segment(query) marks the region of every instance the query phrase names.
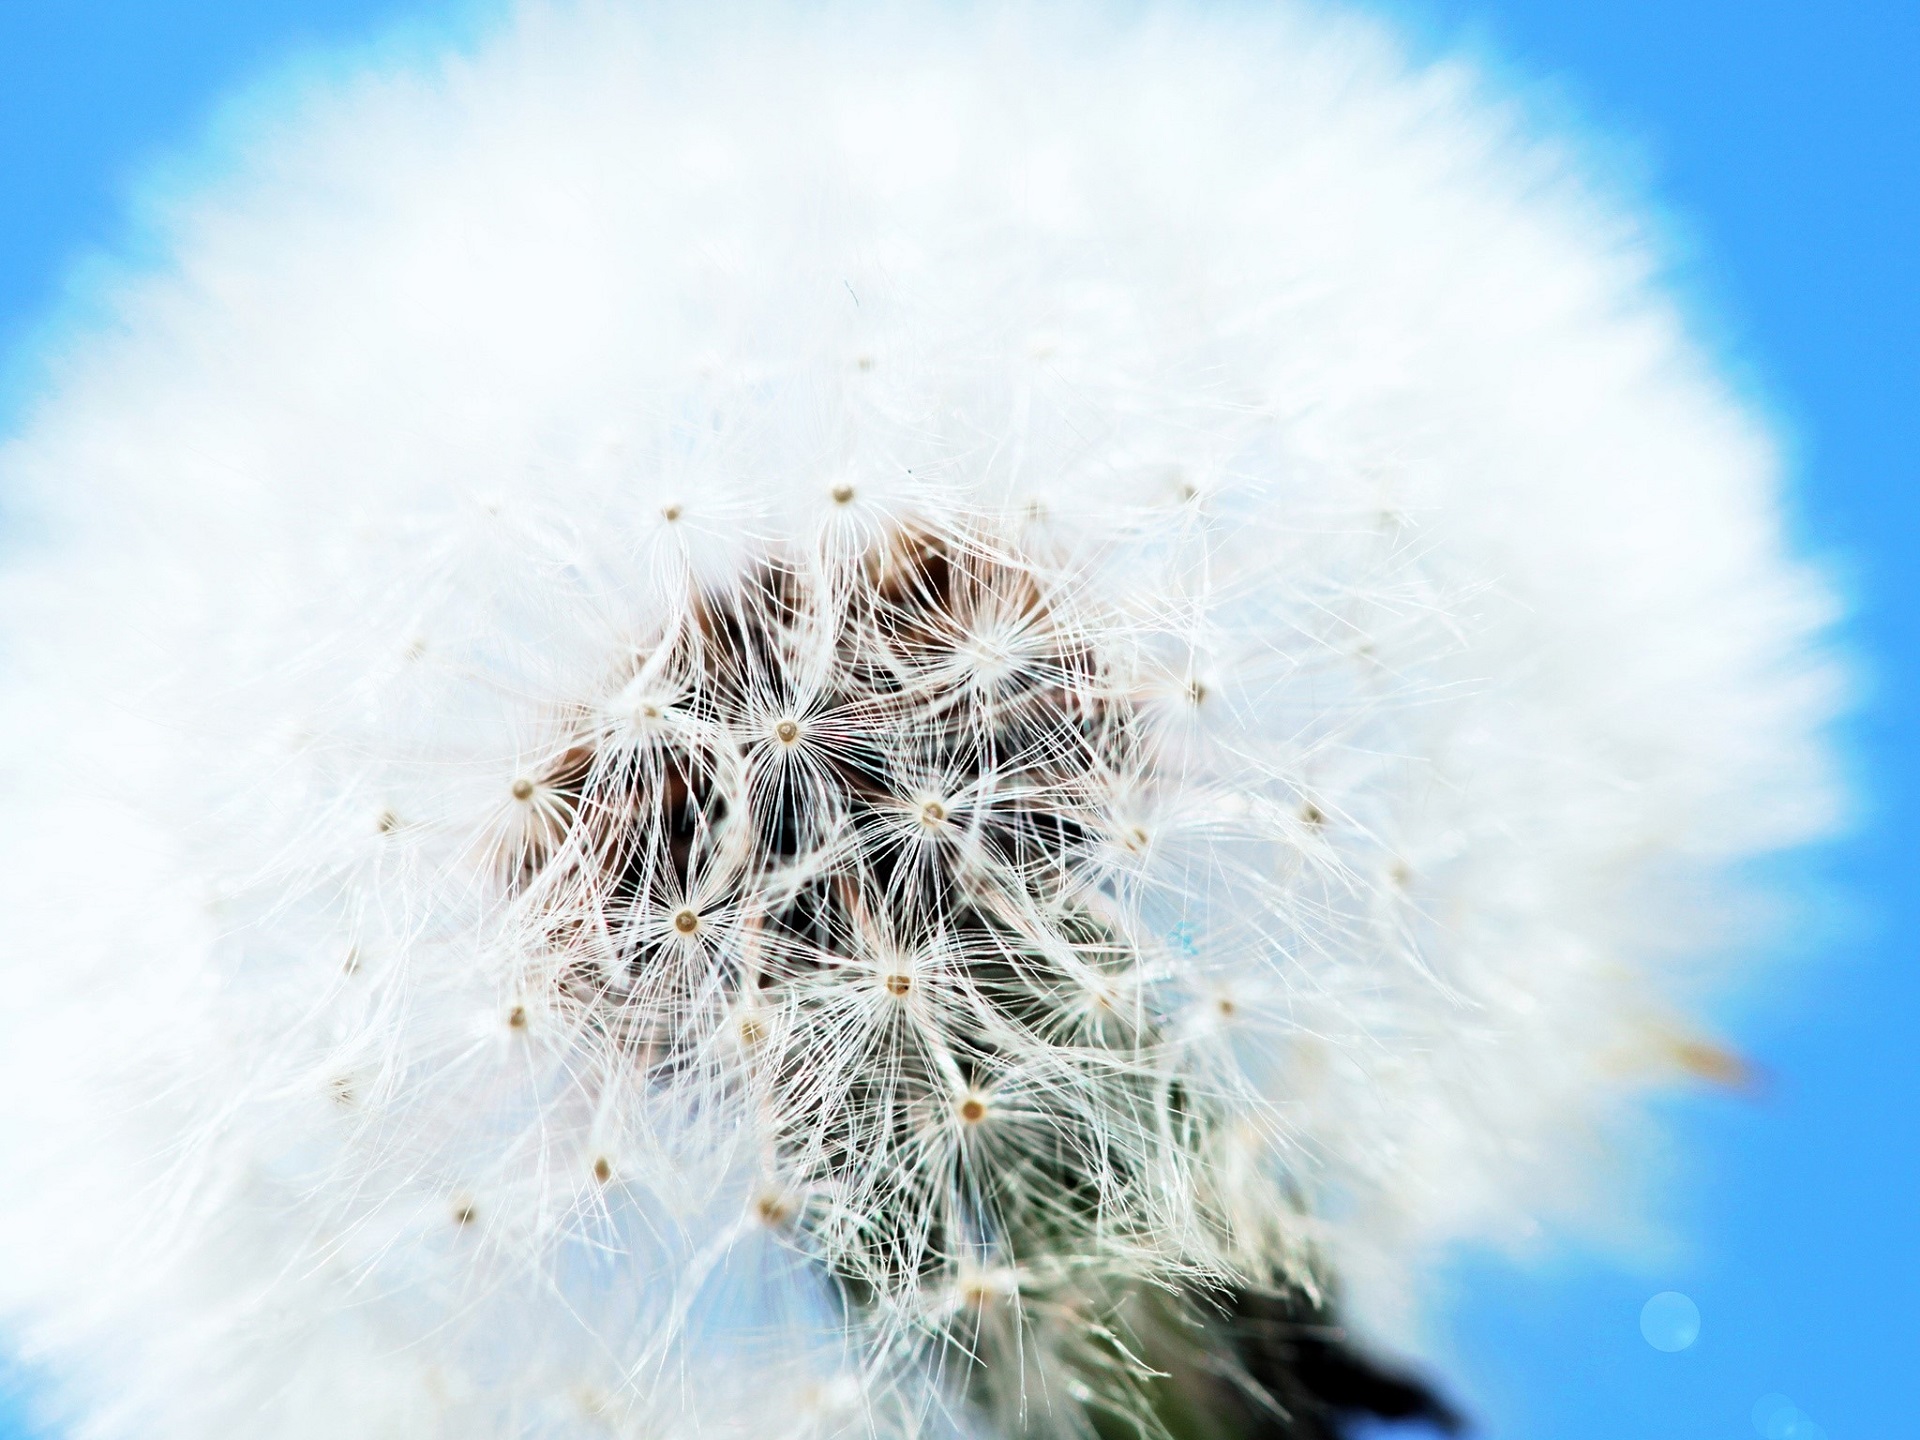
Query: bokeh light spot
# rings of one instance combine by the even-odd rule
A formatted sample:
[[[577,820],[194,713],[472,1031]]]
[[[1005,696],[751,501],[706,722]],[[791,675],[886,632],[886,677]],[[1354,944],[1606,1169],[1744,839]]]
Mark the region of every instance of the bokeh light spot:
[[[1701,1319],[1699,1309],[1689,1297],[1679,1292],[1669,1291],[1657,1294],[1647,1301],[1641,1312],[1640,1327],[1644,1338],[1653,1348],[1670,1353],[1687,1349],[1694,1343],[1700,1333]]]
[[[1826,1432],[1806,1414],[1798,1409],[1786,1395],[1775,1392],[1761,1397],[1754,1405],[1752,1415],[1755,1430],[1767,1440],[1827,1440]]]

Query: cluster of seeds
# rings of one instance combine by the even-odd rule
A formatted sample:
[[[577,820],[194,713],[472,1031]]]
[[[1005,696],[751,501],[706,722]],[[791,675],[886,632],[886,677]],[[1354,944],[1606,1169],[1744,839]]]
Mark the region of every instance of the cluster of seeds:
[[[1195,1107],[1164,1060],[1126,899],[1139,836],[1120,814],[1150,779],[1152,736],[1127,679],[1042,569],[979,533],[905,529],[840,564],[765,562],[738,586],[694,596],[678,626],[637,658],[616,699],[529,789],[513,881],[568,1001],[658,1087],[678,1090],[675,1109],[746,1102],[765,1138],[767,1185],[759,1213],[804,1237],[855,1297],[923,1307],[984,1271],[1120,1255],[1176,1221],[1196,1128]]]
[[[1232,1220],[1207,1208],[1221,1110],[1170,1037],[1192,988],[1146,928],[1145,813],[1168,743],[1148,697],[1184,688],[1137,655],[1123,655],[1080,589],[980,530],[911,527],[840,561],[768,559],[731,587],[694,592],[542,774],[514,790],[523,819],[506,859],[517,910],[564,1006],[643,1087],[660,1115],[708,1117],[694,1148],[752,1132],[763,1182],[750,1213],[818,1261],[865,1320],[926,1350],[1004,1434],[1165,1434],[1170,1415],[1209,1416],[1227,1432],[1329,1440],[1342,1407],[1452,1419],[1430,1395],[1340,1346],[1323,1297],[1225,1258]],[[1035,1397],[1059,1402],[1041,1425]]]

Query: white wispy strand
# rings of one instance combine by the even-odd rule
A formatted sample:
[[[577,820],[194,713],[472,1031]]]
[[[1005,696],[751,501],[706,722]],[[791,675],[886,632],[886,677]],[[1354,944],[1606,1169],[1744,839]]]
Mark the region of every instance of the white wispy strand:
[[[1607,1158],[1646,1090],[1718,1063],[1685,1016],[1741,939],[1729,875],[1832,824],[1824,589],[1783,553],[1772,440],[1684,334],[1641,230],[1461,66],[1411,67],[1370,23],[1289,7],[1255,17],[1024,20],[974,13],[687,11],[529,5],[473,50],[309,92],[169,214],[167,259],[111,296],[112,325],[76,339],[1,465],[18,536],[5,584],[6,1006],[0,1010],[0,1300],[28,1351],[71,1382],[82,1434],[213,1437],[939,1434],[1075,1413],[1087,1375],[1128,1361],[1088,1326],[1138,1286],[1342,1275],[1363,1323],[1397,1325],[1441,1246],[1507,1244],[1620,1204]],[[1004,1358],[986,1405],[960,1379],[965,1352]]]

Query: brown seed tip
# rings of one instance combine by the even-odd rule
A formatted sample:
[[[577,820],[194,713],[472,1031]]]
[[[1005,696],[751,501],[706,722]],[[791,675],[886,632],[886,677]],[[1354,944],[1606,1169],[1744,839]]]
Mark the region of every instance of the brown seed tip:
[[[601,1183],[607,1183],[612,1178],[613,1168],[610,1161],[602,1155],[594,1160],[592,1169],[595,1179]]]
[[[931,826],[938,825],[946,820],[948,812],[942,801],[935,799],[928,799],[921,804],[919,812],[922,823]]]
[[[527,1022],[527,1014],[524,1006],[516,1005],[511,1008],[506,1021],[511,1029],[525,1029]]]
[[[674,915],[672,923],[676,931],[683,936],[691,936],[699,930],[701,923],[699,915],[691,909],[683,908]]]
[[[452,1218],[456,1224],[463,1227],[468,1226],[475,1222],[477,1218],[477,1208],[469,1202],[456,1205],[452,1213]]]
[[[785,1224],[791,1215],[791,1207],[783,1197],[776,1195],[763,1195],[756,1201],[755,1210],[762,1222],[770,1226],[780,1226]]]
[[[382,810],[377,819],[377,826],[380,834],[392,834],[399,828],[400,822],[398,817],[392,810]]]
[[[968,1124],[978,1124],[987,1116],[987,1105],[980,1097],[970,1095],[961,1102],[958,1108],[959,1117]]]
[[[779,721],[774,728],[775,737],[783,744],[791,745],[797,741],[801,733],[801,728],[797,721],[787,718]]]
[[[1002,1297],[1001,1292],[992,1281],[984,1277],[965,1280],[960,1287],[963,1300],[970,1308],[983,1309]]]
[[[511,792],[514,799],[523,802],[530,800],[534,794],[535,786],[531,780],[524,778],[519,778],[514,781],[511,787]]]
[[[885,988],[889,994],[898,997],[908,994],[912,987],[912,978],[906,974],[894,973],[886,976],[884,982]]]
[[[856,492],[853,486],[844,482],[833,487],[831,491],[831,497],[837,505],[845,506],[853,500]]]
[[[668,504],[662,508],[661,512],[663,519],[670,523],[675,522],[681,517],[682,509],[679,504]]]
[[[1754,1093],[1763,1089],[1763,1075],[1753,1064],[1737,1053],[1709,1041],[1687,1037],[1678,1037],[1669,1042],[1672,1058],[1682,1071],[1700,1080],[1728,1090]]]

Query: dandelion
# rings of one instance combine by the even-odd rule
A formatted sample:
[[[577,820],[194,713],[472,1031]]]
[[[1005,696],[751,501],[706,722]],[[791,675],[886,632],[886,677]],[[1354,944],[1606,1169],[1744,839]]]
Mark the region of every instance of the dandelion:
[[[1338,14],[1108,22],[830,12],[727,30],[700,14],[607,6],[527,6],[469,54],[315,93],[170,220],[168,261],[115,293],[116,330],[81,339],[0,465],[45,542],[10,562],[6,1084],[3,1307],[69,1392],[79,1434],[155,1436],[1329,1436],[1361,1417],[1459,1421],[1409,1363],[1431,1262],[1458,1241],[1508,1243],[1618,1207],[1602,1153],[1652,1085],[1745,1073],[1684,1011],[1725,941],[1739,863],[1827,826],[1825,592],[1783,553],[1768,440],[1682,336],[1628,219],[1453,68],[1411,69],[1378,28]]]

